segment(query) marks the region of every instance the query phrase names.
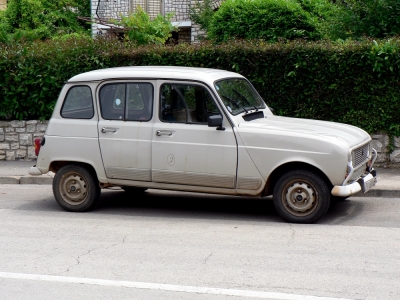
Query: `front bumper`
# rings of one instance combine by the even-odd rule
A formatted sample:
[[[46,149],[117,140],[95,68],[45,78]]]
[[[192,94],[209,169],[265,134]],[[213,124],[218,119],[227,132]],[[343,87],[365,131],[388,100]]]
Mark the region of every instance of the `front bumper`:
[[[331,189],[331,194],[334,196],[345,197],[353,195],[361,191],[365,193],[374,186],[376,185],[377,181],[376,170],[372,169],[371,172],[365,174],[359,179],[355,182],[352,183],[348,185],[340,186],[334,186],[332,190]]]

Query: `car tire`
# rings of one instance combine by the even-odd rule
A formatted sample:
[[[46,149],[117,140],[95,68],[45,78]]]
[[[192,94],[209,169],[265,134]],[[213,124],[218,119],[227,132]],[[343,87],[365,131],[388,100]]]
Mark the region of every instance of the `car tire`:
[[[97,202],[100,197],[100,189],[96,175],[91,171],[81,165],[71,164],[63,167],[57,171],[53,180],[53,193],[58,204],[67,211],[76,212],[82,212],[90,210]]]
[[[277,211],[282,218],[289,222],[296,223],[314,223],[324,215],[325,215],[329,208],[331,197],[329,188],[325,181],[318,175],[308,170],[292,170],[282,175],[278,180],[274,187],[273,197],[274,205]]]

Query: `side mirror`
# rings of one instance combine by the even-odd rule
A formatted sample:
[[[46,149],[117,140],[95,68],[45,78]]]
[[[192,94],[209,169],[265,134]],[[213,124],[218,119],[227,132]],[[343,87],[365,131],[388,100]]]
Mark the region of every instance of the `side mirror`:
[[[225,130],[224,126],[223,128],[222,125],[222,121],[223,119],[221,115],[212,115],[214,116],[209,116],[208,121],[208,126],[211,127],[218,127],[215,129],[220,130]]]

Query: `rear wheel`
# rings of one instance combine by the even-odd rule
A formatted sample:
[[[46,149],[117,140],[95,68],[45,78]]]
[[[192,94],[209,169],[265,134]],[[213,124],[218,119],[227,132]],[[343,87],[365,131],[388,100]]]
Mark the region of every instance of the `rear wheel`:
[[[322,178],[316,174],[308,170],[293,170],[281,176],[274,188],[273,199],[276,210],[286,221],[296,223],[314,223],[326,213],[330,205],[331,196],[328,186]]]
[[[68,211],[79,212],[87,211],[95,205],[100,196],[100,189],[96,175],[81,165],[71,164],[72,165],[67,165],[58,170],[53,180],[53,192],[56,200],[61,207]]]

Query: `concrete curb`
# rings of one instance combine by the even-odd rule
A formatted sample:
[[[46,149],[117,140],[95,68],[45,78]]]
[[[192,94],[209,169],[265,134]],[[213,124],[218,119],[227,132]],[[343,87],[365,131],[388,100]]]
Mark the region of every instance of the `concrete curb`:
[[[20,180],[19,176],[0,176],[0,184],[19,184],[19,180]]]
[[[53,180],[53,177],[48,175],[43,175],[41,176],[0,176],[0,184],[32,184],[47,185],[51,185]]]
[[[399,198],[400,200],[400,190],[379,189],[378,189],[371,189],[371,190],[364,194],[362,193],[360,193],[353,197],[373,197],[392,198]]]

